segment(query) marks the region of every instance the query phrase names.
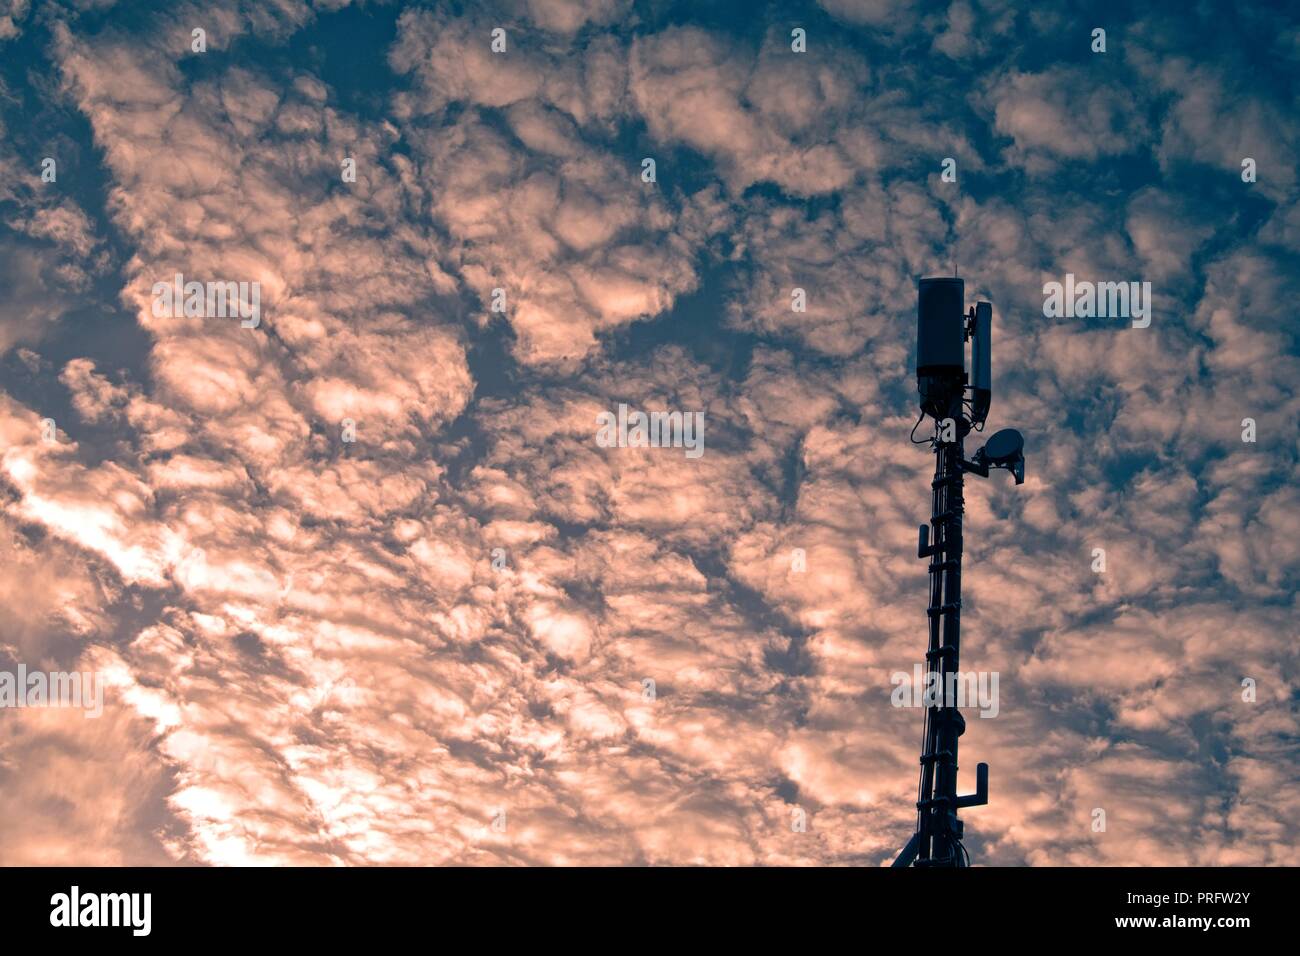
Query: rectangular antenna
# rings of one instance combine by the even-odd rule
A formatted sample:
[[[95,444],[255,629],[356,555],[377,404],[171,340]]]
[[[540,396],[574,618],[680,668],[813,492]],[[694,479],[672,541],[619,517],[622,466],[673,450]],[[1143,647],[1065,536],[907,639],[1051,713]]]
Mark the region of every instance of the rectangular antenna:
[[[979,302],[976,307],[972,332],[972,424],[982,425],[987,417],[991,403],[991,327],[992,311],[991,304],[987,302]]]

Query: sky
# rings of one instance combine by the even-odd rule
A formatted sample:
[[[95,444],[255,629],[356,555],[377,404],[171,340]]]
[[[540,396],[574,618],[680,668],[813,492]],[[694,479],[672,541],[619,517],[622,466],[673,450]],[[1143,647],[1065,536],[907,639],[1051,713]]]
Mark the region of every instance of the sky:
[[[785,4],[534,0],[418,4],[228,0],[162,3],[0,0],[0,669],[98,674],[103,714],[56,706],[0,707],[0,863],[102,865],[887,865],[913,831],[921,711],[893,706],[891,674],[910,673],[924,653],[927,588],[915,530],[929,515],[932,454],[912,443],[917,279],[959,273],[968,299],[994,305],[992,427],[1025,434],[1026,482],[999,473],[967,481],[962,668],[1000,675],[997,716],[967,710],[961,789],[973,790],[975,762],[991,764],[990,804],[962,813],[977,865],[1293,864],[1300,816],[1295,582],[1300,575],[1299,284],[1300,19],[1283,4],[1103,4],[834,0]],[[619,408],[702,416],[702,452],[598,442],[598,418]],[[1077,281],[1150,283],[1150,318],[1046,314],[1044,286]],[[159,314],[156,286],[186,280],[258,283],[259,316]]]

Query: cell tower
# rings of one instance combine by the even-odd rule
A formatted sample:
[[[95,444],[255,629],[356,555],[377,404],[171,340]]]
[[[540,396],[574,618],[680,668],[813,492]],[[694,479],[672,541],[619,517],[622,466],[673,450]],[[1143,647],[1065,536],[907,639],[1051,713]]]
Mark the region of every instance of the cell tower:
[[[926,654],[927,688],[935,687],[935,697],[926,704],[917,804],[917,830],[892,866],[968,867],[970,858],[962,843],[963,824],[958,818],[958,809],[988,804],[988,764],[978,764],[975,794],[957,795],[958,739],[966,728],[954,694],[959,669],[963,498],[964,473],[970,472],[986,478],[992,468],[1010,469],[1018,486],[1024,478],[1023,438],[1017,430],[1005,429],[993,434],[969,461],[963,457],[963,443],[970,431],[982,432],[991,402],[991,304],[982,301],[964,313],[964,280],[954,277],[920,279],[918,293],[917,378],[922,418],[934,419],[934,435],[929,441],[936,456],[930,523],[920,526],[918,558],[929,558],[928,648]],[[971,341],[971,375],[967,379],[965,342]]]

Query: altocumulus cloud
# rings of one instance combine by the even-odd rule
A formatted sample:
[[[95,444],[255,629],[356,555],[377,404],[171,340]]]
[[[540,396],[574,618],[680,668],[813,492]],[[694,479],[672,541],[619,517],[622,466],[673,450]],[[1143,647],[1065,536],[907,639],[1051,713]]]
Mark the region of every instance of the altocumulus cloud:
[[[962,756],[994,765],[994,801],[967,822],[971,848],[990,864],[1285,863],[1295,856],[1295,652],[1290,620],[1300,559],[1296,323],[1296,26],[1267,11],[1160,4],[1094,24],[1069,7],[832,0],[790,8],[724,4],[695,16],[618,0],[381,6],[217,3],[12,4],[0,12],[0,277],[0,663],[99,671],[106,683],[103,719],[39,710],[0,713],[0,863],[881,863],[890,860],[911,827],[918,719],[889,705],[890,676],[919,657],[925,570],[912,557],[931,461],[906,443],[915,414],[910,359],[915,279],[953,266],[998,310],[995,416],[1030,435],[1031,473],[1020,489],[989,481],[971,493],[966,660],[1002,675],[1000,715],[971,728]],[[1041,287],[1066,275],[1153,282],[1154,322],[1043,318]],[[596,415],[620,405],[704,414],[706,454],[597,445]],[[150,288],[178,273],[200,280],[259,282],[263,322],[155,317]],[[1248,79],[1259,61],[1276,63],[1280,82]],[[1107,52],[1089,50],[1096,26],[1108,29]]]

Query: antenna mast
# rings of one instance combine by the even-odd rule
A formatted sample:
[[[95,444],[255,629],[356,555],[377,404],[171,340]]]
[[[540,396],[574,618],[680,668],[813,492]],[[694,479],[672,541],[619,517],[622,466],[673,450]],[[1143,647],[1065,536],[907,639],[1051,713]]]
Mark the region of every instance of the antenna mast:
[[[982,301],[963,316],[964,281],[954,276],[919,280],[917,374],[922,413],[934,419],[935,432],[931,444],[936,458],[930,523],[919,528],[918,558],[929,558],[928,646],[926,654],[927,690],[934,689],[926,701],[915,833],[892,866],[965,867],[970,859],[962,843],[964,825],[958,818],[958,809],[988,804],[988,764],[978,764],[975,794],[957,795],[958,741],[966,725],[956,701],[960,655],[961,564],[963,547],[964,473],[970,472],[987,478],[990,468],[1005,468],[1013,472],[1017,485],[1023,482],[1023,438],[1013,428],[997,432],[969,461],[964,458],[963,443],[969,433],[982,430],[991,402],[991,304]],[[972,379],[968,385],[965,342],[972,341]]]

